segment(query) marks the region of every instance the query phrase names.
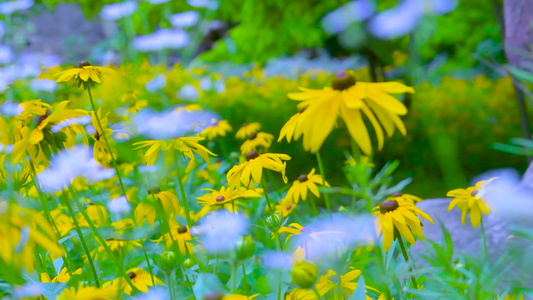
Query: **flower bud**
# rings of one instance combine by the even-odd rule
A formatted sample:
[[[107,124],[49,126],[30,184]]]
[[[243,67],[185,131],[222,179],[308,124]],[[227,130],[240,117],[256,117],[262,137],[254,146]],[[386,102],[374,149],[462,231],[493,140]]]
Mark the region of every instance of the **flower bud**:
[[[236,247],[237,245],[236,255],[237,259],[243,260],[251,257],[254,253],[255,249],[255,245],[251,236],[247,236],[245,237],[241,237],[237,242]]]
[[[183,267],[188,268],[190,268],[197,264],[192,259],[188,258],[183,262]]]
[[[318,270],[316,266],[310,263],[300,261],[295,263],[290,273],[291,277],[293,283],[303,288],[308,288],[312,287],[315,283],[317,279],[318,275]]]
[[[166,251],[160,254],[160,266],[163,271],[167,271],[167,272],[172,270],[176,267],[177,263],[177,261],[175,253],[171,251]]]
[[[282,222],[281,217],[277,214],[272,214],[266,218],[266,224],[268,228],[272,231],[278,231],[280,228],[282,224]]]

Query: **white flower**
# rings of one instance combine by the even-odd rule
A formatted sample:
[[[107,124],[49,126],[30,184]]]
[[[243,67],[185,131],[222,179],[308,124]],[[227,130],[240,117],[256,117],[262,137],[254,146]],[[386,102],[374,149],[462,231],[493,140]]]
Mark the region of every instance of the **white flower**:
[[[0,14],[11,14],[17,11],[20,11],[29,9],[34,4],[34,0],[17,0],[15,1],[5,1],[4,3],[0,3]]]
[[[180,13],[173,14],[170,18],[170,23],[175,27],[188,27],[192,26],[196,24],[199,18],[199,13],[196,11],[189,11]]]
[[[108,20],[115,20],[132,15],[137,9],[137,3],[133,1],[125,1],[127,2],[122,2],[105,5],[102,8],[101,15],[103,19]]]
[[[520,182],[520,177],[516,171],[500,171],[498,172],[492,172],[479,178],[479,180],[482,180],[494,177],[496,178],[484,187],[484,193],[483,200],[485,200],[491,209],[496,213],[512,219],[530,219],[533,214],[533,192],[531,188]]]
[[[40,91],[53,92],[57,86],[57,82],[53,80],[45,79],[34,79],[31,83],[31,88],[35,91]]]
[[[177,97],[181,100],[188,101],[194,101],[198,100],[199,94],[199,93],[198,89],[191,84],[187,83],[180,88],[177,93]]]
[[[161,90],[165,87],[166,83],[166,76],[162,74],[159,74],[151,80],[147,82],[145,86],[146,90],[152,93],[154,93],[159,90]]]
[[[92,155],[92,150],[85,146],[75,146],[56,153],[52,158],[48,167],[38,174],[38,178],[44,192],[53,193],[62,190],[72,182],[75,178],[82,177],[86,179],[91,183],[111,178],[115,175],[115,169],[106,169],[99,165]]]
[[[29,282],[21,286],[19,286],[15,288],[14,297],[17,299],[24,299],[32,297],[36,297],[40,296],[43,292],[44,288],[42,283],[36,282]]]
[[[226,211],[215,211],[202,218],[200,221],[200,225],[190,229],[192,234],[199,235],[202,242],[202,246],[210,253],[227,253],[235,248],[238,240],[242,236],[247,232],[249,224],[248,219],[242,215]]]
[[[138,36],[134,38],[133,45],[138,51],[146,52],[151,51],[157,51],[165,49],[176,49],[184,47],[189,43],[189,37],[186,32],[180,29],[160,29],[150,34]]]
[[[129,212],[131,208],[130,204],[125,196],[120,196],[118,197],[110,200],[107,206],[109,211],[119,214]]]

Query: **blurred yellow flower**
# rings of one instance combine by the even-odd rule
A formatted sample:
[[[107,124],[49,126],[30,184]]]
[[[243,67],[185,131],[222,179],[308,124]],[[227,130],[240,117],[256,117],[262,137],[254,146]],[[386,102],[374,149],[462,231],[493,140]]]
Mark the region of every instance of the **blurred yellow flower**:
[[[189,242],[193,240],[188,226],[183,226],[178,223],[174,220],[170,220],[169,224],[171,228],[170,232],[165,234],[156,241],[159,242],[164,241],[167,248],[169,248],[175,243],[177,243],[179,250],[182,255],[192,254],[193,248],[193,243]]]
[[[424,212],[418,208],[411,202],[400,199],[394,199],[390,200],[386,200],[380,205],[375,207],[373,212],[378,218],[378,222],[377,227],[378,233],[382,232],[383,236],[383,251],[388,252],[394,238],[397,238],[394,231],[397,231],[402,236],[411,244],[415,244],[416,242],[412,232],[416,234],[418,238],[423,240],[424,238],[420,220],[417,215],[433,223],[432,218]]]
[[[152,278],[151,274],[143,269],[139,268],[133,268],[126,271],[127,276],[129,277],[132,283],[139,291],[144,293],[148,292],[148,287],[153,286]],[[132,295],[132,289],[130,285],[126,281],[124,278],[120,277],[115,280],[111,283],[111,286],[118,290],[123,292],[128,295]],[[157,277],[153,276],[153,280],[155,284],[163,285],[164,283]]]
[[[197,198],[199,203],[203,206],[212,209],[216,209],[225,208],[230,211],[236,210],[238,202],[235,200],[242,198],[259,197],[263,196],[253,189],[237,188],[231,188],[221,187],[220,190],[209,189],[209,188],[203,190],[211,191],[211,193],[205,194]]]
[[[94,140],[93,154],[94,158],[100,162],[104,167],[109,167],[112,161],[112,157],[109,151],[112,150],[107,147],[112,147],[112,145],[107,145],[100,131],[100,127],[97,122],[95,112],[91,112],[92,123],[95,133],[91,136]],[[100,124],[102,125],[103,133],[107,139],[110,144],[114,141],[111,137],[113,130],[108,127],[108,119],[107,114],[102,118],[101,108],[99,108],[97,114],[97,115],[100,120]]]
[[[286,197],[282,199],[277,204],[275,207],[275,213],[283,217],[286,217],[296,208],[297,204],[292,201],[292,199]]]
[[[283,154],[274,154],[272,153],[260,154],[254,151],[250,151],[246,156],[246,161],[231,168],[227,174],[227,180],[230,187],[236,187],[241,183],[246,187],[248,187],[252,181],[258,184],[261,182],[263,168],[272,170],[281,173],[285,184],[287,181],[285,174],[286,163],[282,160],[291,160],[290,156]]]
[[[289,238],[293,236],[293,235],[297,235],[301,233],[304,228],[299,224],[297,223],[290,223],[289,226],[282,226],[278,231],[279,234],[285,233],[289,234],[288,235],[286,239],[286,243],[289,239]]]
[[[84,287],[80,284],[77,288],[75,287],[65,288],[57,298],[57,300],[109,300],[114,299],[117,294],[117,290],[114,286],[110,286],[106,288],[98,288],[90,286],[86,286]]]
[[[338,274],[332,270],[328,270],[326,274],[321,276],[318,282],[315,286],[319,294],[322,296],[326,295],[329,291],[333,291],[331,296],[325,299],[343,299],[353,294],[354,291],[357,287],[357,282],[353,282],[361,275],[361,270],[354,270],[350,271],[343,275],[339,276],[334,276]],[[365,287],[370,290],[377,291],[376,290],[368,286]],[[367,300],[373,300],[369,296],[365,296]],[[334,289],[339,286],[341,292],[336,289]],[[335,281],[331,279],[335,277]]]
[[[78,68],[68,69],[55,75],[58,77],[56,81],[59,82],[65,82],[74,79],[78,82],[78,86],[84,85],[85,89],[87,86],[87,82],[88,84],[95,83],[102,83],[101,78],[105,77],[114,73],[112,69],[105,67],[95,66],[91,66],[89,62],[85,61],[81,61],[78,65]]]
[[[279,142],[285,137],[289,143],[290,143],[293,138],[296,140],[300,138],[301,132],[299,132],[299,135],[295,135],[296,128],[297,128],[299,124],[300,118],[305,108],[301,108],[297,114],[293,115],[285,125],[281,129],[279,137],[277,141]]]
[[[470,218],[472,226],[476,227],[480,224],[481,220],[481,212],[488,216],[489,212],[489,208],[484,202],[483,198],[484,194],[484,188],[488,183],[497,178],[492,178],[487,180],[478,182],[474,187],[469,187],[466,189],[457,189],[449,191],[447,194],[448,197],[454,197],[450,203],[448,210],[452,209],[456,206],[463,211],[461,216],[462,224],[466,224],[465,223],[466,212],[470,212]]]
[[[236,294],[234,294],[230,295],[224,296],[223,295],[222,300],[250,300],[258,296],[259,296],[259,294],[255,294],[251,296],[248,296]]]
[[[288,97],[293,100],[300,101],[298,108],[306,108],[301,114],[294,130],[294,138],[303,135],[303,144],[304,150],[313,153],[317,152],[335,125],[339,114],[344,120],[349,132],[363,152],[368,155],[372,152],[371,141],[362,117],[361,112],[366,116],[374,128],[378,141],[378,149],[382,148],[384,140],[382,125],[389,137],[394,133],[394,127],[398,128],[402,134],[406,134],[405,127],[399,116],[407,113],[405,106],[399,101],[388,93],[414,93],[414,89],[397,82],[369,83],[355,81],[354,77],[342,71],[333,79],[331,87],[326,87],[321,90],[316,90],[300,88],[301,93],[289,93]]]
[[[52,279],[50,278],[49,274],[45,273],[41,273],[41,282],[44,283],[48,283],[52,282],[53,283],[57,282],[61,283],[65,283],[69,281],[71,277],[66,267],[63,267],[59,274]],[[79,275],[82,273],[82,269],[80,268],[78,269],[71,274],[75,275]]]
[[[232,128],[227,120],[220,120],[215,124],[211,126],[204,129],[200,134],[202,136],[207,137],[207,139],[212,140],[219,136],[221,137],[225,137],[227,133],[232,131]]]
[[[286,198],[291,199],[294,203],[298,203],[300,199],[307,200],[307,192],[308,190],[317,197],[320,197],[319,191],[317,185],[324,185],[330,188],[330,185],[322,179],[321,175],[315,173],[314,167],[309,174],[303,174],[299,176],[297,180],[294,181],[290,189],[288,190]]]
[[[251,151],[259,151],[259,147],[260,148],[265,151],[269,149],[274,138],[274,136],[268,133],[260,132],[258,133],[254,133],[250,134],[245,142],[241,145],[240,149],[242,154],[245,155]]]
[[[241,128],[237,131],[236,136],[237,139],[245,139],[249,137],[252,133],[256,133],[260,130],[261,126],[260,123],[256,122],[251,122],[253,123],[247,123],[243,124]]]
[[[318,300],[316,295],[314,291],[313,290],[298,288],[293,289],[290,293],[286,295],[285,300]]]
[[[96,204],[89,202],[86,211],[87,214],[95,226],[99,227],[107,224],[109,219],[108,218],[108,213],[105,206],[98,204]],[[77,219],[79,226],[86,227],[90,227],[87,221],[80,212],[77,215]]]

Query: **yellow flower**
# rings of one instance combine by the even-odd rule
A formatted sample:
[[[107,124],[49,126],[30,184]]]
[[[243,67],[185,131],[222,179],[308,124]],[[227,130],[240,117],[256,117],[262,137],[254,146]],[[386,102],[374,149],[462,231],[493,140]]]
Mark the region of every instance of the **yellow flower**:
[[[148,287],[153,286],[151,274],[143,269],[139,268],[133,268],[126,271],[126,272],[132,283],[139,291],[144,293],[148,292]],[[131,295],[132,291],[131,287],[124,278],[120,277],[113,281],[110,286],[112,286],[128,295]],[[155,284],[163,285],[163,282],[158,278],[154,276],[153,279]]]
[[[109,167],[112,159],[108,146],[105,141],[103,137],[94,112],[91,112],[92,122],[93,127],[96,132],[91,136],[94,140],[93,154],[95,159],[99,161],[103,166]],[[103,132],[109,143],[111,144],[113,140],[112,141],[111,135],[113,132],[113,130],[107,126],[108,120],[107,114],[103,118],[101,112],[101,108],[99,108],[97,114],[97,115],[101,122],[100,123],[102,126]]]
[[[159,239],[156,241],[159,242],[164,241],[168,249],[175,243],[177,243],[181,254],[184,255],[192,253],[193,243],[191,243],[192,237],[188,226],[182,226],[175,221],[170,219],[169,224],[172,228],[170,232],[165,234]]]
[[[196,198],[200,201],[198,201],[202,206],[207,207],[211,209],[216,209],[225,208],[230,211],[236,210],[238,204],[242,204],[235,200],[242,198],[259,197],[263,196],[253,189],[237,188],[228,188],[222,187],[219,191],[212,189],[207,188],[202,190],[212,191],[209,193]]]
[[[199,134],[202,136],[207,137],[207,139],[212,140],[218,136],[225,137],[227,133],[232,131],[232,127],[229,124],[227,120],[220,120],[214,125],[206,128]]]
[[[294,203],[298,203],[301,198],[304,202],[307,198],[307,192],[308,190],[312,193],[318,198],[320,196],[317,185],[324,185],[330,188],[330,186],[326,181],[325,184],[321,176],[315,173],[315,169],[313,168],[310,173],[306,175],[304,174],[300,175],[297,180],[294,181],[290,189],[288,190],[286,198],[291,199]]]
[[[291,160],[290,156],[283,154],[275,154],[271,153],[261,154],[261,155],[254,151],[250,151],[246,156],[246,161],[231,168],[227,174],[227,180],[230,187],[235,187],[241,183],[246,187],[248,187],[252,180],[258,184],[261,182],[263,168],[269,169],[281,173],[285,184],[287,181],[285,174],[286,162],[282,162],[282,160]]]
[[[57,298],[57,300],[102,300],[115,299],[117,292],[114,287],[100,288],[89,286],[84,287],[80,285],[78,288],[72,287],[64,289],[61,294]]]
[[[138,241],[134,240],[125,240],[113,238],[109,238],[104,241],[114,253],[119,253],[124,250],[125,253],[132,250],[136,247],[141,248],[142,244]],[[100,260],[101,259],[108,259],[108,253],[103,245],[101,245],[90,254],[94,258],[98,256]]]
[[[450,203],[448,210],[452,209],[456,206],[462,210],[462,224],[466,224],[465,223],[466,212],[470,212],[470,219],[473,227],[477,227],[481,221],[481,212],[488,216],[489,210],[488,206],[484,203],[483,199],[484,193],[484,187],[495,178],[491,178],[491,179],[483,181],[478,182],[474,187],[469,187],[466,189],[456,189],[448,192],[447,195],[449,197],[453,197],[453,199]]]
[[[304,228],[299,224],[297,223],[292,223],[288,225],[290,226],[283,226],[278,230],[278,234],[287,233],[288,233],[286,240],[287,243],[288,239],[294,235],[297,235],[301,233]]]
[[[140,202],[135,209],[134,213],[134,217],[137,224],[142,225],[146,220],[152,226],[154,226],[156,217],[157,217],[157,210],[154,204],[147,202]]]
[[[395,230],[411,244],[417,243],[412,233],[413,231],[417,236],[418,238],[423,240],[424,238],[420,219],[416,216],[419,215],[424,219],[428,220],[433,223],[432,218],[424,212],[418,208],[411,202],[401,199],[385,200],[381,205],[375,207],[373,212],[378,218],[379,222],[377,226],[378,233],[383,232],[383,251],[388,252],[394,238],[397,238]]]
[[[295,131],[298,126],[302,113],[305,109],[306,108],[301,108],[298,113],[291,117],[287,123],[283,126],[280,132],[280,135],[277,141],[280,142],[285,136],[287,140],[290,143],[294,136],[295,141],[296,140],[300,138],[301,132],[299,132],[299,135],[295,135]]]
[[[241,128],[237,131],[236,136],[237,139],[245,139],[249,137],[252,133],[256,133],[260,130],[261,126],[260,123],[256,122],[251,122],[253,123],[247,123],[243,124]]]
[[[161,191],[157,188],[155,189],[150,189],[149,192],[151,196],[155,197],[156,200],[160,202],[163,210],[165,214],[165,218],[168,219],[172,218],[178,215],[180,211],[180,205],[179,200],[175,194],[170,190],[165,191]]]
[[[240,149],[242,154],[245,155],[249,152],[252,151],[257,151],[262,146],[265,151],[270,147],[272,142],[274,138],[274,136],[270,134],[262,132],[258,132],[260,133],[253,133],[249,135],[247,140],[241,145]]]
[[[69,101],[63,101],[56,105],[50,114],[45,113],[39,117],[38,121],[36,128],[31,131],[29,142],[32,144],[36,144],[40,142],[44,138],[43,133],[43,129],[49,125],[56,124],[66,119],[82,116],[87,114],[84,110],[78,109],[65,109]]]
[[[55,277],[52,280],[49,275],[50,274],[45,273],[41,273],[41,282],[44,283],[48,283],[52,282],[53,283],[57,282],[61,283],[65,283],[69,281],[71,277],[69,273],[68,272],[66,267],[63,267],[59,274]],[[71,274],[75,275],[78,275],[82,273],[81,267],[80,269],[78,269]]]
[[[281,199],[279,203],[275,206],[275,213],[282,216],[282,217],[286,217],[296,208],[297,204],[292,201],[292,199],[286,197],[282,199]]]
[[[135,227],[135,224],[132,218],[127,218],[125,219],[111,223],[111,226],[117,229],[117,234],[123,234],[125,230],[132,229]]]
[[[335,282],[331,280],[332,276],[337,275],[336,271],[328,270],[326,274],[321,276],[318,282],[315,286],[319,294],[323,296],[333,289],[332,295],[326,299],[344,299],[348,296],[352,295],[354,291],[357,287],[357,282],[353,282],[361,275],[361,270],[354,270],[350,271],[343,275],[336,277],[338,281]],[[376,290],[366,285],[366,289],[369,289],[374,291]],[[367,300],[373,300],[369,296],[365,296]],[[334,288],[339,287],[342,292],[341,293],[336,289]]]
[[[361,164],[367,167],[375,167],[375,166],[371,161],[370,157],[362,155],[360,158],[360,161],[358,162],[352,157],[351,157],[344,163],[347,165],[351,166],[355,166],[359,164]]]
[[[296,288],[286,295],[285,300],[317,300],[316,294],[313,290],[298,288]]]
[[[362,113],[366,116],[374,128],[378,141],[378,149],[382,148],[384,140],[382,125],[389,137],[394,133],[394,128],[397,127],[404,136],[406,132],[405,127],[399,116],[407,113],[405,106],[399,101],[388,93],[415,93],[412,88],[396,82],[370,83],[356,82],[353,76],[341,71],[333,80],[331,87],[326,87],[321,90],[316,90],[300,88],[301,93],[289,93],[288,97],[293,100],[300,101],[298,108],[305,108],[295,126],[294,133],[295,138],[303,134],[303,144],[304,150],[314,153],[320,148],[335,125],[339,114],[344,120],[349,132],[363,152],[368,155],[372,150],[370,138],[362,117]]]
[[[393,199],[400,199],[411,203],[414,204],[423,200],[423,199],[413,195],[407,194],[397,193],[399,194],[394,195]]]
[[[56,74],[58,77],[57,82],[66,82],[72,79],[74,79],[78,82],[78,86],[84,85],[84,88],[87,88],[88,84],[97,83],[101,83],[101,78],[105,77],[114,73],[112,69],[106,67],[92,66],[86,61],[82,61],[78,64],[78,68],[70,69]]]
[[[88,207],[86,208],[86,212],[90,219],[91,219],[95,226],[99,227],[108,224],[108,213],[105,206],[97,204],[92,203],[88,203]],[[88,223],[81,213],[77,213],[77,220],[80,226],[85,227],[89,227]]]
[[[251,296],[248,296],[236,294],[234,294],[230,295],[224,296],[223,295],[222,300],[250,300],[258,296],[259,296],[259,294],[255,294]]]

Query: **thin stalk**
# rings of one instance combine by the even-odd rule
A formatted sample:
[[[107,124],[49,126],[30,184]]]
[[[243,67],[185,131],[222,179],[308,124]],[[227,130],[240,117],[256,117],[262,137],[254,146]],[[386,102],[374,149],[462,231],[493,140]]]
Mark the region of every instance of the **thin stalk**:
[[[280,271],[278,286],[278,289],[277,300],[281,300],[281,296],[282,284],[282,272]]]
[[[245,291],[245,294],[248,294],[249,288],[248,290],[248,285],[247,281],[246,272],[245,264],[243,263],[240,265],[242,266],[243,278],[243,287]]]
[[[319,170],[322,177],[322,179],[325,183],[325,175],[322,161],[321,156],[319,151],[317,151],[316,154],[317,161],[319,166]],[[332,210],[331,203],[329,197],[330,196],[326,193],[324,193],[324,196],[326,208],[329,212],[330,211]]]
[[[314,215],[318,215],[319,213],[317,206],[315,202],[315,196],[311,194],[309,198],[310,205]]]
[[[192,223],[190,215],[189,205],[186,196],[183,184],[183,176],[182,176],[180,168],[178,159],[176,159],[176,166],[177,176],[176,180],[181,194],[183,206],[185,208],[187,224],[190,228],[192,225]]]
[[[481,234],[481,238],[482,246],[481,244],[482,249],[482,253],[484,254],[487,259],[489,254],[488,251],[488,247],[487,243],[486,234],[483,221],[481,218],[480,226]]]
[[[81,243],[85,253],[86,253],[93,275],[95,282],[96,287],[99,289],[100,285],[97,273],[95,268],[94,263],[88,248],[85,240],[81,231],[81,229],[77,220],[69,200],[67,198],[63,190],[62,195],[62,199],[70,214],[73,221]]]
[[[236,280],[237,274],[237,265],[236,261],[232,261],[231,264],[231,292],[234,294],[237,288],[237,278]]]
[[[177,299],[175,293],[175,285],[174,278],[173,280],[174,275],[172,271],[168,272],[165,272],[167,278],[170,300],[172,300]]]
[[[274,211],[268,195],[268,192],[266,184],[264,179],[262,179],[261,182],[263,190],[264,195],[269,209],[269,211],[271,214],[275,212]]]
[[[401,251],[406,262],[409,264],[409,260],[407,252],[403,242],[403,239],[399,233],[397,235]],[[412,274],[410,277],[413,284],[414,288],[418,289],[418,286],[416,280]],[[410,266],[411,271],[412,271],[412,267]]]

